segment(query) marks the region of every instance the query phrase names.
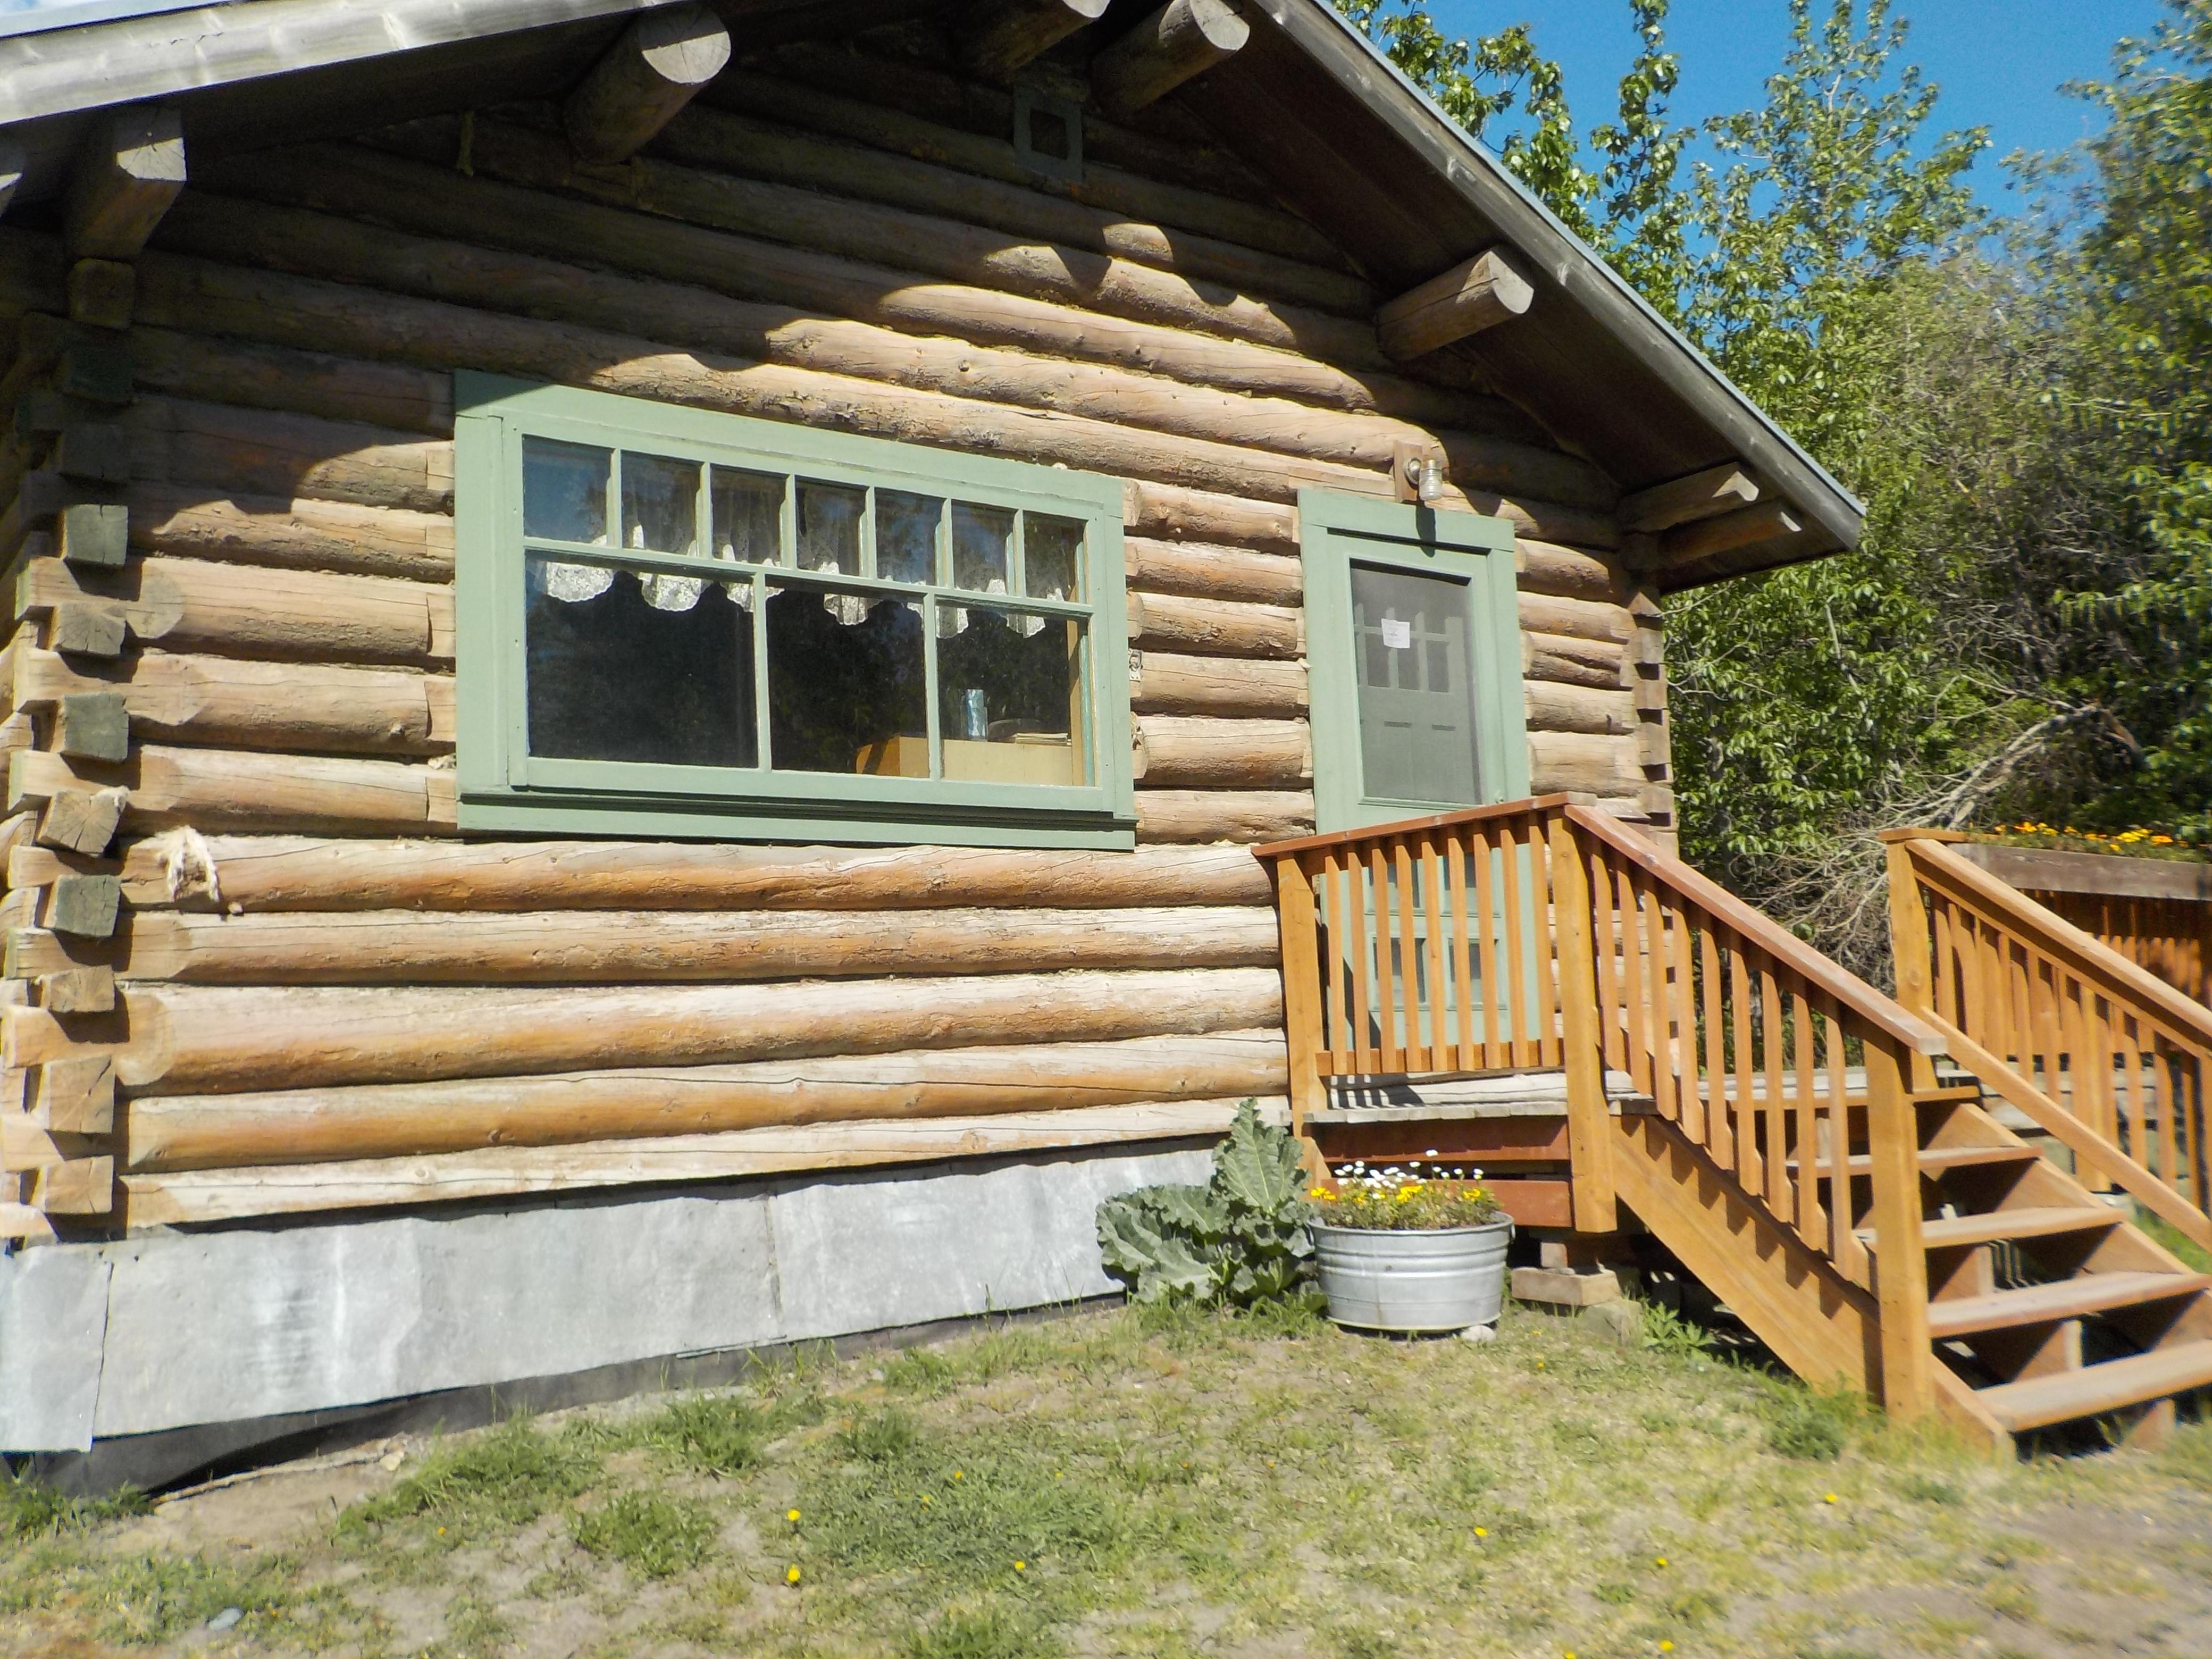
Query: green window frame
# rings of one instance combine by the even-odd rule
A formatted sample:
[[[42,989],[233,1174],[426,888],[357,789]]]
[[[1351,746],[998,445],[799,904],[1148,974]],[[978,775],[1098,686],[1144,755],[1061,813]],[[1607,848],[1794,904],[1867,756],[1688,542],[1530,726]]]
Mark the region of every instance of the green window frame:
[[[1121,482],[1109,477],[466,371],[456,376],[456,587],[459,817],[462,830],[1126,849],[1134,844]],[[706,698],[717,760],[619,759],[532,752],[531,616],[565,616],[550,601],[588,601],[634,578],[646,605],[677,612],[709,595],[718,607],[708,638],[733,699]],[[788,719],[791,680],[770,689],[770,652],[781,674],[805,659],[769,607],[819,595],[822,611],[853,627],[885,614],[899,628],[903,720],[918,696],[927,729],[858,744],[853,770],[777,768],[776,720]],[[991,643],[1068,684],[1064,726],[991,718],[983,692],[962,690],[943,645],[979,622],[994,625]],[[833,520],[835,558],[802,568],[801,540]],[[590,706],[583,670],[546,668],[545,685]],[[656,646],[625,646],[645,672],[665,653]],[[544,716],[539,747],[558,749],[562,728]],[[539,483],[525,514],[526,453]],[[919,652],[922,679],[914,690],[908,655]],[[817,636],[836,626],[806,611]],[[878,528],[889,550],[878,574]]]
[[[1316,828],[1326,833],[1453,810],[1470,803],[1370,793],[1366,784],[1357,667],[1352,580],[1355,567],[1447,577],[1468,584],[1471,600],[1470,662],[1479,790],[1483,804],[1524,797],[1528,792],[1528,760],[1512,525],[1500,519],[1308,489],[1298,495],[1313,742]]]

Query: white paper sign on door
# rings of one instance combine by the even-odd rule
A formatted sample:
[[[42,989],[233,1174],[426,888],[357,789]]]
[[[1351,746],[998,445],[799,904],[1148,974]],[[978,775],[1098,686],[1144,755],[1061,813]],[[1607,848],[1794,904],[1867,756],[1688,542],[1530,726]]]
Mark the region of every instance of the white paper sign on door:
[[[1411,647],[1411,626],[1409,622],[1385,617],[1381,622],[1382,640],[1388,649],[1406,650]]]

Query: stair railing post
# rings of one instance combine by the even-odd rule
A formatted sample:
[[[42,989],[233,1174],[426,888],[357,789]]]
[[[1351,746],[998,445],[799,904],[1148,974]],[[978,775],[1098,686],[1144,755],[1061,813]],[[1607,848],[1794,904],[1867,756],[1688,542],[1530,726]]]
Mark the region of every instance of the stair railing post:
[[[1889,916],[1897,1001],[1914,1014],[1931,1015],[1934,1012],[1933,964],[1929,916],[1906,837],[1889,838],[1887,847]],[[1909,1060],[1910,1085],[1917,1091],[1936,1087],[1936,1079],[1933,1058],[1914,1050]]]
[[[1864,1032],[1863,1049],[1868,1083],[1867,1124],[1872,1175],[1873,1218],[1876,1237],[1875,1267],[1879,1305],[1882,1402],[1889,1415],[1908,1419],[1923,1414],[1934,1405],[1934,1361],[1929,1327],[1927,1273],[1923,1233],[1917,1107],[1906,1086],[1900,1043],[1885,1033]]]
[[[1318,940],[1318,917],[1311,878],[1300,858],[1291,855],[1275,859],[1291,1129],[1304,1148],[1310,1176],[1324,1181],[1329,1173],[1317,1144],[1307,1136],[1309,1117],[1325,1104],[1325,1092],[1318,1066],[1322,1015],[1322,990]]]
[[[1589,876],[1584,851],[1565,812],[1555,811],[1550,817],[1549,832],[1559,994],[1571,1158],[1573,1224],[1579,1232],[1612,1232],[1617,1226],[1615,1184],[1611,1161],[1613,1127],[1606,1091]]]

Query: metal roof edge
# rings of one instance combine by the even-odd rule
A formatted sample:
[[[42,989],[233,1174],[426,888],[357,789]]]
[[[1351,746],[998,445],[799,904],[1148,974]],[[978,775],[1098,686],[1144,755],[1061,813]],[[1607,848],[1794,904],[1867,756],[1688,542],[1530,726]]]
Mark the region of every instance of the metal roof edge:
[[[1647,367],[1737,442],[1741,458],[1787,491],[1847,548],[1856,544],[1864,520],[1865,506],[1564,222],[1495,156],[1419,88],[1370,40],[1326,0],[1255,0],[1317,64],[1438,166],[1438,171],[1504,232],[1519,252],[1533,259],[1630,347]],[[1346,48],[1385,77],[1389,96],[1346,70]]]

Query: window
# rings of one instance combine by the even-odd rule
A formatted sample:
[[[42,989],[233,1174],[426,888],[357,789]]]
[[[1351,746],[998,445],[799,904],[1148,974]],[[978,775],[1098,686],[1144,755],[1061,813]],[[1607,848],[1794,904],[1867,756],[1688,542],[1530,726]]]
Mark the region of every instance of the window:
[[[1133,844],[1120,485],[1112,479],[580,391],[465,374],[457,386],[461,828],[1099,848]]]
[[[1512,529],[1500,520],[1307,489],[1299,498],[1314,739],[1317,828],[1331,831],[1518,797],[1528,793],[1528,766]]]

